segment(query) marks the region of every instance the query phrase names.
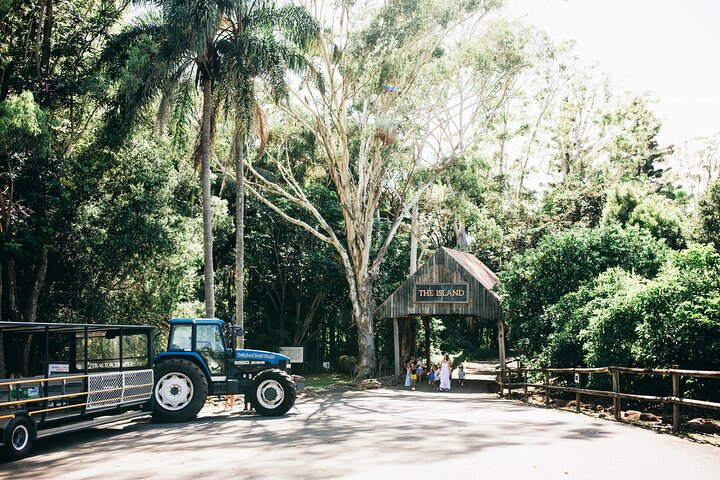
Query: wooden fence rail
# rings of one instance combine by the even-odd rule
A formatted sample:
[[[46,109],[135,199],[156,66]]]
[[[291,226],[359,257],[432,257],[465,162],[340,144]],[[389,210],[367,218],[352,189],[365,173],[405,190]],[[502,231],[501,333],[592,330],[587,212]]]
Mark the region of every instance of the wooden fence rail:
[[[550,392],[555,391],[576,394],[576,411],[580,412],[581,395],[611,398],[613,402],[613,412],[615,420],[621,420],[621,400],[668,404],[673,405],[673,431],[677,432],[680,428],[680,406],[685,406],[705,409],[720,410],[720,403],[686,398],[682,398],[681,391],[681,383],[682,377],[720,379],[720,371],[687,370],[674,368],[668,369],[650,369],[619,367],[615,366],[595,368],[510,368],[506,366],[498,377],[498,383],[500,387],[500,395],[504,396],[506,388],[509,396],[513,388],[523,388],[523,401],[527,402],[528,396],[528,387],[544,390],[546,398],[545,403],[549,406],[551,401]],[[672,376],[672,393],[667,396],[645,395],[626,393],[620,392],[620,374],[656,376]],[[612,377],[612,391],[582,388],[582,375],[609,373]],[[578,374],[575,387],[552,385],[550,374]],[[528,383],[528,373],[542,373],[543,383]],[[507,382],[506,379],[516,378],[522,376],[522,382]]]

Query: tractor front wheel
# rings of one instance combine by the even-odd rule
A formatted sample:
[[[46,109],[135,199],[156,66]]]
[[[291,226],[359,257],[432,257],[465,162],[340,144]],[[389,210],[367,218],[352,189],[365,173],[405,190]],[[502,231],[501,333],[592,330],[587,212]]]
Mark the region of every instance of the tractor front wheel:
[[[272,369],[261,372],[255,377],[250,395],[250,401],[255,411],[262,415],[269,416],[277,416],[285,414],[294,404],[296,399],[296,391],[291,379],[284,371]]]
[[[157,364],[154,369],[155,383],[153,394],[153,418],[162,422],[183,422],[195,418],[204,405],[208,392],[208,386],[206,377],[197,365],[190,361],[181,359],[170,359]]]

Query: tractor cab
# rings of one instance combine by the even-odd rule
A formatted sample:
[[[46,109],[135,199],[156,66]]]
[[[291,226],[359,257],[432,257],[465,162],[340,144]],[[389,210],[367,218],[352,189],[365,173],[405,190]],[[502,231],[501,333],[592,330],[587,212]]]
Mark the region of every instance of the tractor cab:
[[[223,322],[215,319],[172,319],[170,323],[170,330],[167,353],[180,352],[195,352],[206,366],[211,380],[215,377],[227,377],[228,359],[232,352],[226,346],[226,339],[223,333]]]
[[[257,412],[266,415],[282,415],[293,405],[296,397],[295,385],[289,373],[290,360],[287,356],[272,352],[244,349],[233,349],[235,328],[218,319],[171,319],[167,351],[157,355],[154,364],[156,384],[154,390],[154,414],[159,420],[178,421],[194,418],[201,409],[207,395],[246,395]]]

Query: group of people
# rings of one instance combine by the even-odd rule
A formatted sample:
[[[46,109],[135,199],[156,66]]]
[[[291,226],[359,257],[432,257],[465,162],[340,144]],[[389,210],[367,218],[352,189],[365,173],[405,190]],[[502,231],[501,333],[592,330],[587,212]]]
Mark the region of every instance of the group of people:
[[[428,370],[428,366],[423,364],[422,359],[414,356],[410,357],[406,365],[406,372],[405,387],[415,390],[417,385],[423,382],[423,376],[426,375],[426,379],[430,388],[436,388],[440,391],[450,391],[451,387],[451,380],[453,368],[451,360],[448,354],[444,354],[440,365],[431,365]],[[464,386],[465,373],[463,365],[459,364],[457,371],[460,387]]]

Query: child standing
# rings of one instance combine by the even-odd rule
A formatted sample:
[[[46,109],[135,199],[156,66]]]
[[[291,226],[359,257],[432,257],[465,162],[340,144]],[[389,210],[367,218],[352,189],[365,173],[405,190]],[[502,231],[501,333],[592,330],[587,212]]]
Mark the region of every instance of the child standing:
[[[412,361],[411,361],[407,363],[406,368],[406,377],[404,387],[409,387],[413,386],[413,382],[411,376],[412,369],[414,368],[414,365]]]
[[[413,392],[416,388],[417,380],[418,379],[417,374],[417,369],[416,364],[411,362],[410,366],[409,364],[410,369],[411,377],[412,384],[411,389]]]
[[[465,373],[463,364],[460,364],[458,368],[458,377],[461,388],[462,387],[464,386]]]
[[[434,385],[436,375],[434,366],[431,366],[430,370],[428,374],[428,385],[431,387],[435,386]]]

